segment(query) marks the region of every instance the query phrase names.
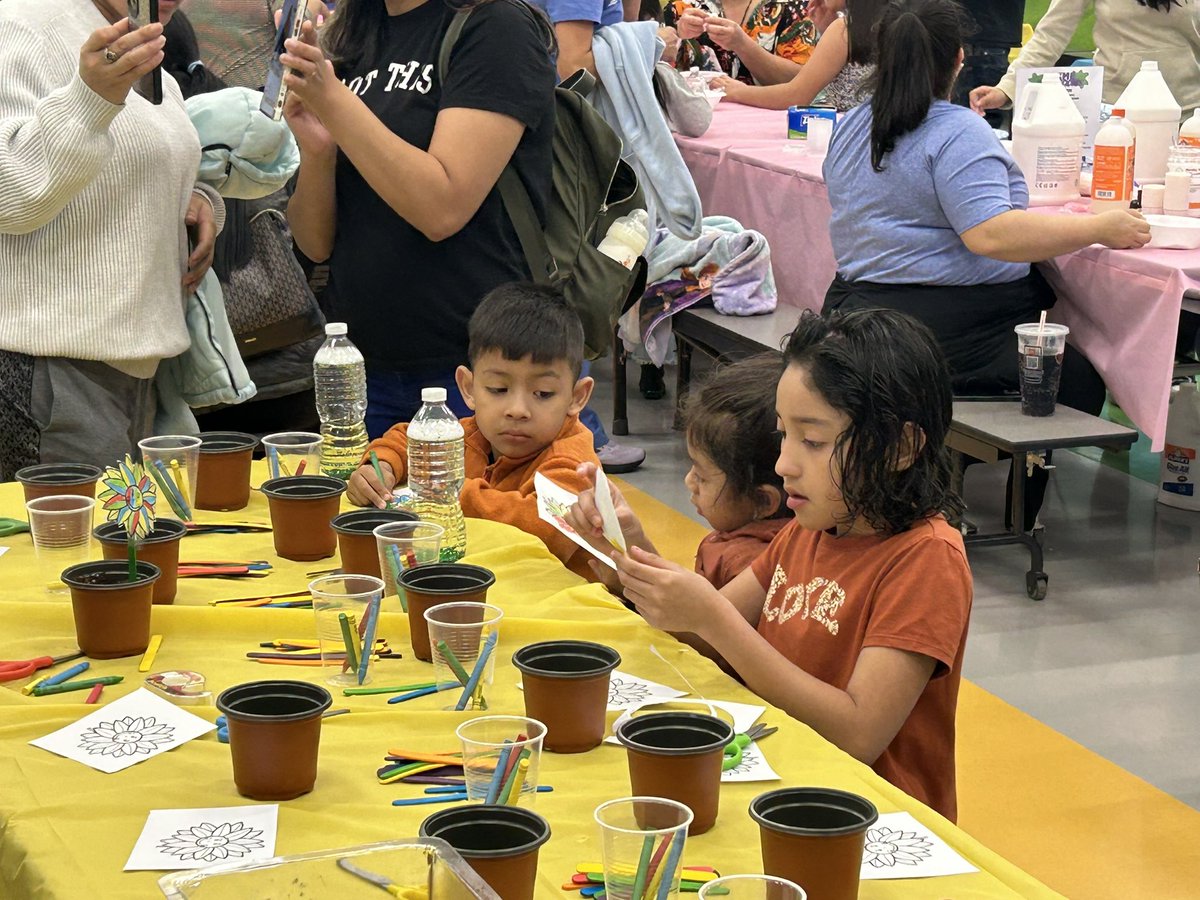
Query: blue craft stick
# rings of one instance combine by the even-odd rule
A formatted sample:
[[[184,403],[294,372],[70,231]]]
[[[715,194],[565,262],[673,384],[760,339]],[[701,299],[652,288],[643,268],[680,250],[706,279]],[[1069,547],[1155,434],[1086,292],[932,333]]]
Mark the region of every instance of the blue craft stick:
[[[280,462],[277,449],[273,446],[268,446],[267,450],[268,454],[268,461],[272,476],[272,478],[280,478]]]
[[[153,459],[153,466],[161,474],[160,486],[170,494],[169,500],[183,518],[190,521],[192,517],[189,505],[182,495],[166,467],[162,459]]]
[[[665,867],[658,891],[656,900],[668,900],[681,859],[687,833],[682,829],[675,833],[675,837],[668,852],[667,857],[663,864]]]
[[[357,680],[359,685],[363,684],[367,675],[371,655],[374,647],[380,609],[381,598],[375,597],[369,601],[366,616],[366,626],[357,673]]]
[[[457,794],[430,796],[407,799],[400,799],[392,801],[392,805],[400,807],[455,802],[461,802],[468,799],[466,792],[462,792]]]
[[[393,704],[416,698],[459,687],[458,681],[451,683],[447,683],[433,687],[419,689],[389,698],[387,702]]]
[[[60,673],[47,678],[40,682],[40,686],[51,686],[60,684],[76,676],[89,669],[90,665],[89,661],[83,661]]]
[[[425,788],[424,794],[440,794],[459,793],[464,790],[464,785],[462,781],[457,783],[445,785],[438,785]],[[537,792],[542,793],[552,792],[554,787],[545,785],[539,785],[536,789]]]
[[[508,769],[508,765],[512,750],[511,740],[505,739],[504,746],[500,751],[496,766],[485,797],[485,805],[496,805]]]
[[[498,631],[493,631],[487,638],[467,684],[464,688],[461,696],[456,705],[455,709],[460,711],[465,709],[470,698],[473,694],[486,668],[487,662],[498,640]]]

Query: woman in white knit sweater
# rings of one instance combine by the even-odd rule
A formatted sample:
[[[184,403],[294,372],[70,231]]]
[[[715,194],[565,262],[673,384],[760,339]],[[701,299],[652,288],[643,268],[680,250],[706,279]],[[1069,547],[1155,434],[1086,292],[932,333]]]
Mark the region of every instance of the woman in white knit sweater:
[[[978,112],[1005,106],[1015,97],[1016,71],[1023,68],[1054,66],[1062,54],[1088,8],[1094,8],[1093,40],[1096,46],[1095,63],[1104,67],[1103,101],[1114,104],[1144,60],[1156,60],[1165,79],[1186,116],[1200,104],[1200,41],[1197,0],[1052,0],[1033,36],[997,86],[975,88],[970,95],[971,106]]]
[[[195,184],[201,148],[173,79],[164,78],[164,101],[156,107],[131,90],[136,81],[163,61],[161,24],[130,32],[122,0],[3,0],[0,4],[0,268],[0,479],[10,480],[16,468],[35,462],[90,462],[102,466],[135,449],[137,440],[151,433],[156,402],[153,378],[161,360],[181,354],[190,344],[184,317],[185,298],[206,273],[223,213],[219,197]],[[174,0],[160,0],[161,19],[168,19],[175,6]]]

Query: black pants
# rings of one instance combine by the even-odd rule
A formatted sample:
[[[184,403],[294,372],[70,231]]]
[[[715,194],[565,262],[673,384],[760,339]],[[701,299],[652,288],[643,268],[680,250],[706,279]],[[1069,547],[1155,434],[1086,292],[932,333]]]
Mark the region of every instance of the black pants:
[[[955,395],[1003,395],[1019,391],[1015,325],[1037,321],[1043,309],[1051,308],[1057,298],[1038,270],[1034,269],[1024,279],[1000,285],[944,286],[878,284],[866,282],[849,282],[837,275],[828,290],[822,311],[885,308],[905,312],[931,328],[948,361]],[[1063,362],[1058,402],[1095,416],[1102,410],[1106,394],[1103,379],[1083,354],[1068,345]],[[1032,527],[1043,501],[1048,478],[1045,469],[1037,468],[1028,484],[1024,520],[1027,528]]]
[[[978,86],[996,86],[1007,72],[1009,46],[972,44],[968,43],[963,46],[964,53],[963,66],[956,80],[952,97],[953,102],[962,106],[969,106],[969,93]],[[1000,110],[989,110],[985,117],[989,125],[994,128],[1008,127],[1011,113]]]

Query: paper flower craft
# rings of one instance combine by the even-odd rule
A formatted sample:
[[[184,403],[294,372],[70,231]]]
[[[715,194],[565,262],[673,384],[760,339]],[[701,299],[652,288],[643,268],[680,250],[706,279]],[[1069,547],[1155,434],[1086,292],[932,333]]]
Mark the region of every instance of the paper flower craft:
[[[263,847],[262,830],[252,828],[240,822],[218,824],[202,823],[190,828],[181,829],[159,842],[158,848],[164,853],[177,857],[181,860],[200,860],[208,862],[229,859],[237,859]]]
[[[169,725],[158,723],[153,716],[140,717],[128,716],[108,722],[103,722],[80,734],[80,747],[93,755],[120,757],[151,754],[159,744],[171,742],[175,730]]]
[[[102,483],[105,489],[98,495],[108,519],[124,527],[131,539],[142,538],[149,534],[154,528],[157,487],[144,470],[140,463],[136,463],[127,455],[124,460],[106,470]]]
[[[932,844],[918,833],[911,831],[906,832],[884,826],[868,829],[865,843],[863,863],[876,868],[917,865],[931,855]]]

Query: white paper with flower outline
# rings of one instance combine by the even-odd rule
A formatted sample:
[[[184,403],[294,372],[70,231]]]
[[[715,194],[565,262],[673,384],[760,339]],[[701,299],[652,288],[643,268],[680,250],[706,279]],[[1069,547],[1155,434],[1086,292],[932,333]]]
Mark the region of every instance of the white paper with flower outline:
[[[753,742],[743,749],[742,763],[732,769],[723,771],[721,778],[722,783],[733,782],[760,782],[782,780],[780,776],[770,766],[757,743]]]
[[[650,702],[659,702],[685,696],[685,692],[615,669],[610,676],[610,688],[607,709],[611,711],[638,709]]]
[[[200,868],[218,863],[270,859],[275,853],[279,804],[214,808],[151,810],[141,833],[124,867],[124,871],[146,870],[171,871]]]
[[[130,694],[107,704],[75,722],[45,736],[29,741],[31,745],[82,763],[99,771],[110,773],[117,772],[178,746],[215,729],[215,725],[177,706],[144,688],[140,688]]]
[[[602,562],[615,570],[617,565],[607,554],[591,545],[570,526],[566,523],[563,517],[578,500],[577,495],[561,487],[539,472],[535,472],[534,481],[539,518],[549,523],[557,530],[573,542],[582,547]]]
[[[979,870],[961,857],[933,832],[906,812],[880,814],[876,823],[868,829],[860,875],[861,880],[896,879],[934,877],[973,873]]]

